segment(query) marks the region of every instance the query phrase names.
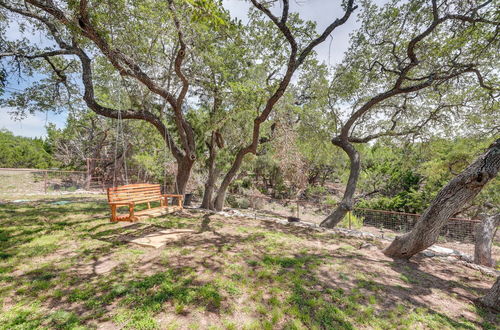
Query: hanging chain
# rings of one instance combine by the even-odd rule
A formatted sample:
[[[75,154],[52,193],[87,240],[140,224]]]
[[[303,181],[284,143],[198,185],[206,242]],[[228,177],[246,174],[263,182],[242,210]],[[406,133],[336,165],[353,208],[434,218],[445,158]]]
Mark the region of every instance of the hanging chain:
[[[164,124],[164,133],[166,141],[164,145],[164,191],[166,192],[167,171],[167,166],[168,153],[167,148],[168,146],[168,150],[172,150],[170,138],[169,138],[166,125],[167,121],[166,107],[165,107],[162,112],[164,116],[165,123]],[[175,193],[179,193],[177,178],[175,181]],[[179,172],[179,167],[178,170]]]
[[[119,126],[121,115],[121,111],[119,108],[118,113],[118,117],[116,125],[116,132],[114,154],[114,158],[113,177],[113,188],[116,187],[116,176],[117,158],[117,154],[119,135]]]
[[[124,170],[125,180],[125,184],[129,184],[127,163],[126,156],[126,150],[125,135],[123,126],[123,121],[121,109],[122,105],[122,100],[121,93],[119,93],[119,98],[118,102],[119,104],[118,109],[118,113],[116,127],[116,134],[114,156],[113,181],[113,187],[116,187],[117,178],[116,177],[118,152],[117,152],[119,144],[119,140],[121,139],[122,154]]]
[[[127,154],[126,156],[127,150],[125,141],[125,137],[123,125],[123,119],[121,115],[121,109],[119,112],[119,120],[121,133],[122,147],[123,152],[122,157],[123,157],[123,161],[125,176],[125,184],[129,184],[128,176],[127,159]]]

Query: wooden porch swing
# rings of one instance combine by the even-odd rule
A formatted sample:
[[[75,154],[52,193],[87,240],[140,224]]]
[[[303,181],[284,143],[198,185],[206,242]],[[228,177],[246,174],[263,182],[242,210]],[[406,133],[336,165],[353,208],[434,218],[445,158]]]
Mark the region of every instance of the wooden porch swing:
[[[130,221],[134,222],[144,218],[155,217],[183,209],[183,195],[177,194],[162,194],[160,184],[139,183],[137,184],[128,184],[128,177],[125,154],[123,154],[124,159],[125,179],[126,184],[121,186],[115,186],[116,180],[116,172],[118,141],[121,132],[123,152],[125,152],[125,147],[122,118],[120,109],[118,110],[117,127],[117,132],[115,146],[115,164],[113,178],[113,187],[107,189],[107,197],[111,212],[110,222],[126,221]],[[128,207],[128,214],[118,214],[118,207]],[[147,208],[139,211],[135,209],[138,204],[147,204]],[[159,202],[159,206],[151,208],[151,202]],[[166,150],[167,146],[165,144],[165,158],[166,156]],[[169,198],[173,200],[169,205]],[[177,182],[176,187],[178,192]]]
[[[117,187],[107,188],[108,203],[111,209],[111,222],[124,221],[137,221],[143,218],[162,216],[168,213],[183,209],[183,196],[178,194],[161,194],[160,184],[152,184],[143,183],[139,184],[130,184]],[[118,214],[118,207],[128,207],[128,214]],[[135,211],[136,204],[147,204],[147,209]],[[177,205],[169,204],[169,198],[177,200]],[[156,207],[151,207],[151,202],[158,202],[161,204]]]

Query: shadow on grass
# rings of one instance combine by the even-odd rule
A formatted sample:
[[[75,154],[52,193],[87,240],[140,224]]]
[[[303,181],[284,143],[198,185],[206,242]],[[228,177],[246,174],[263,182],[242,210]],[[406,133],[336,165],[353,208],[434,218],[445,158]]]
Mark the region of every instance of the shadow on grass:
[[[45,203],[30,203],[21,205],[17,204],[6,204],[0,205],[0,218],[2,218],[2,226],[0,229],[0,260],[5,260],[19,255],[30,256],[43,255],[45,244],[29,246],[29,243],[40,238],[68,231],[74,232],[80,230],[80,227],[102,218],[99,214],[96,218],[96,214],[102,213],[105,209],[105,205],[70,204],[64,205],[52,205]]]
[[[374,273],[371,278],[352,279],[347,287],[338,273],[322,272],[320,266],[333,260],[349,265],[349,270],[363,272],[368,263],[388,267],[388,262],[374,259],[345,250],[334,250],[332,254],[306,251],[298,253],[285,246],[278,247],[271,253],[266,248],[266,238],[273,238],[275,233],[287,234],[292,238],[323,239],[309,229],[264,222],[255,225],[262,231],[236,234],[218,230],[221,220],[187,219],[171,216],[152,219],[147,224],[137,223],[122,227],[108,222],[95,224],[94,213],[107,211],[106,205],[68,205],[55,207],[42,205],[35,210],[23,210],[13,213],[12,226],[30,224],[16,233],[10,226],[0,237],[0,246],[8,248],[6,253],[19,253],[14,248],[41,235],[47,236],[64,230],[75,231],[79,240],[94,239],[107,244],[77,251],[69,258],[70,266],[47,263],[19,275],[6,275],[2,278],[17,298],[23,299],[27,306],[38,302],[55,312],[31,311],[27,308],[15,310],[3,321],[9,329],[18,324],[67,328],[83,324],[91,326],[108,321],[112,313],[114,323],[133,328],[157,326],[154,316],[164,312],[185,315],[197,309],[220,316],[232,314],[238,301],[238,290],[242,290],[251,296],[248,304],[257,306],[250,314],[260,321],[259,327],[299,327],[331,329],[370,326],[383,328],[424,326],[438,328],[473,328],[476,324],[451,318],[423,303],[421,297],[429,296],[434,288],[447,292],[460,288],[456,293],[462,300],[470,300],[475,294],[469,295],[463,292],[481,293],[482,289],[449,281],[421,271],[418,264],[389,263],[389,267],[405,276],[408,287],[384,284],[377,279],[387,275],[382,272]],[[100,273],[96,270],[103,260],[112,260],[118,251],[130,251],[125,244],[130,239],[167,228],[200,228],[198,232],[169,243],[161,251],[136,248],[146,256],[132,262],[117,262],[108,272]],[[51,214],[56,219],[36,224],[42,214]],[[83,220],[70,218],[75,213],[89,215]],[[0,206],[0,216],[6,211]],[[490,319],[491,315],[485,314],[483,318]]]
[[[466,285],[446,278],[439,277],[419,269],[419,262],[421,258],[416,257],[415,262],[401,261],[388,262],[384,260],[378,260],[359,255],[335,255],[336,260],[345,260],[352,269],[357,269],[359,278],[353,279],[350,290],[361,290],[365,296],[373,295],[377,297],[384,297],[379,306],[390,313],[396,312],[403,321],[413,318],[417,321],[426,322],[432,327],[441,326],[464,329],[474,329],[478,327],[489,329],[494,329],[499,322],[498,317],[493,311],[482,309],[475,310],[480,320],[467,320],[462,317],[454,319],[432,308],[429,301],[431,295],[435,295],[436,291],[440,291],[447,296],[451,296],[467,304],[473,303],[476,298],[484,293],[485,289],[471,284]],[[367,273],[362,273],[367,264],[372,266],[369,270],[382,269],[388,266],[398,273],[400,279],[405,285],[392,284],[379,280],[388,276],[386,272],[374,270]],[[338,275],[327,272],[321,272],[322,285],[329,283],[338,286],[342,285]],[[344,274],[339,277],[351,280],[352,274]],[[450,304],[449,308],[454,308]]]
[[[155,233],[168,228],[155,225],[143,223],[132,223],[120,227],[116,227],[100,231],[95,234],[90,235],[91,238],[96,239],[116,245],[121,245],[130,243],[130,240],[146,236]],[[91,231],[94,231],[102,225],[97,226],[92,228]]]

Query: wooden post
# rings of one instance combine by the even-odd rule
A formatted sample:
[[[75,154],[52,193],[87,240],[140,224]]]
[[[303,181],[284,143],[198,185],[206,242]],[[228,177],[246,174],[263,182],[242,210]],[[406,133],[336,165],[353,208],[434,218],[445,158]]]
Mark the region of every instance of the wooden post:
[[[353,211],[349,211],[348,214],[349,229],[351,230],[351,212]]]
[[[115,205],[110,205],[111,207],[111,217],[110,221],[112,222],[116,222],[116,218],[117,214],[116,210],[117,206]]]
[[[139,220],[137,219],[139,218],[135,217],[134,212],[135,203],[134,202],[130,202],[129,205],[129,220],[134,221],[132,222]]]

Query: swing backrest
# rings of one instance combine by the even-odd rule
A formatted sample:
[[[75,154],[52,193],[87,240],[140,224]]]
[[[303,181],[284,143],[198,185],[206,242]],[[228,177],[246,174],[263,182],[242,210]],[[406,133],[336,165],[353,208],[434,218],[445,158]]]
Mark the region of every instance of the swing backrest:
[[[162,198],[161,189],[159,184],[130,184],[117,187],[109,188],[107,190],[109,202],[138,202],[152,200],[157,200]]]

